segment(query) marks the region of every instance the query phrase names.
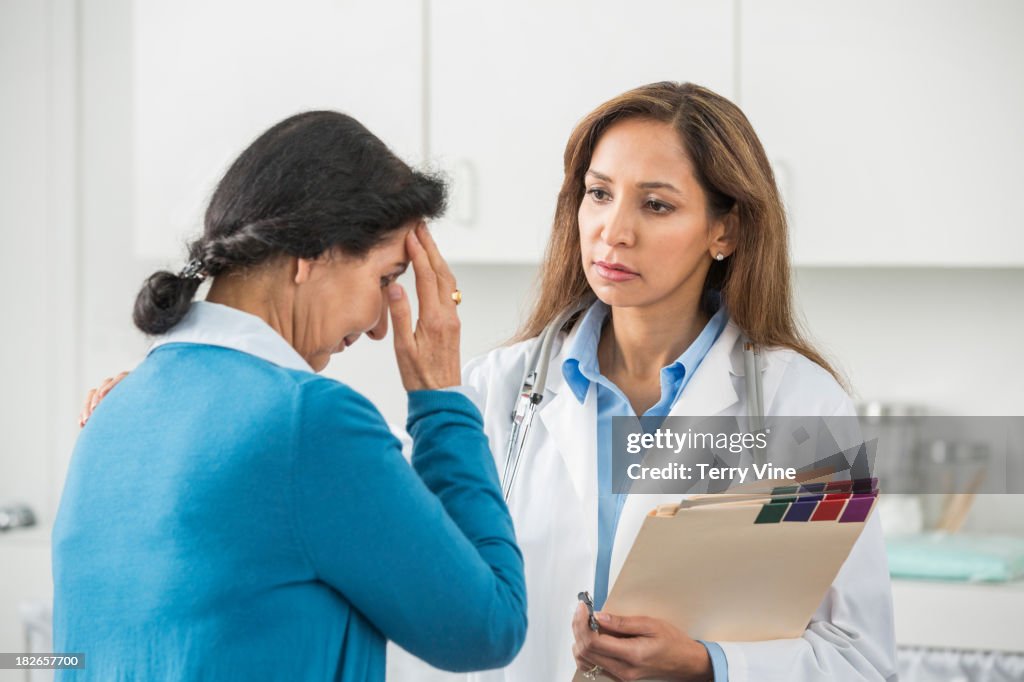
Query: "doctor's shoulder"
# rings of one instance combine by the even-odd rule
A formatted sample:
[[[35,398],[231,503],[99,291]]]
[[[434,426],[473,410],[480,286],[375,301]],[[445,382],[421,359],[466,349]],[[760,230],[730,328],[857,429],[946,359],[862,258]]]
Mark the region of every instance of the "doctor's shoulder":
[[[471,397],[484,415],[496,409],[503,410],[506,415],[511,413],[523,375],[528,357],[539,342],[539,336],[518,342],[500,346],[472,359],[464,366],[462,374],[463,385],[469,388]]]
[[[847,390],[828,369],[795,350],[783,347],[772,347],[766,350],[769,355],[773,398],[767,406],[767,412],[772,415],[809,416],[852,416],[856,414],[853,401]]]

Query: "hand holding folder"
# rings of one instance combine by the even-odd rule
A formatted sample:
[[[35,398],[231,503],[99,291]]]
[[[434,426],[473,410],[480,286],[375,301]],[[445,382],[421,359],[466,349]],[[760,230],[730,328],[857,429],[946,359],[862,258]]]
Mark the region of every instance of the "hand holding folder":
[[[645,616],[665,620],[695,639],[710,641],[756,641],[800,637],[858,538],[877,501],[877,479],[855,481],[819,482],[777,487],[767,492],[694,496],[677,505],[663,505],[647,516],[603,608],[606,612],[624,616]],[[573,681],[586,682],[586,678],[578,671]],[[600,673],[591,679],[612,680]]]

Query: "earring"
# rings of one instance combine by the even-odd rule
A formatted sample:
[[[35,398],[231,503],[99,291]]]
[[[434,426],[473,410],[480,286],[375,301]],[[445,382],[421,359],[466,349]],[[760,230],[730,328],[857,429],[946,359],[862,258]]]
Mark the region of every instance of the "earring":
[[[719,251],[715,257],[715,261],[720,261],[724,260],[725,256],[720,252]]]

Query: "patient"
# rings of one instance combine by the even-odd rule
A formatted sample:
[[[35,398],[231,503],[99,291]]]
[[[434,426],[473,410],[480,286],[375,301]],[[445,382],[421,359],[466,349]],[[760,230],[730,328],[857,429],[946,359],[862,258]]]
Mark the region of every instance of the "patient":
[[[444,184],[409,168],[357,121],[340,113],[312,112],[288,118],[263,134],[236,160],[218,185],[206,213],[204,235],[189,246],[189,262],[179,273],[157,272],[145,282],[135,304],[134,324],[157,340],[145,361],[96,409],[77,441],[53,533],[54,650],[85,653],[85,670],[58,672],[59,679],[231,680],[384,680],[386,638],[441,669],[466,670],[500,667],[512,660],[523,642],[526,624],[522,562],[477,409],[459,392],[440,390],[460,383],[458,292],[452,275],[421,220],[443,211]],[[411,468],[377,409],[357,391],[315,373],[364,334],[379,341],[387,332],[389,310],[399,371],[409,395],[407,428],[414,441]],[[412,261],[420,316],[414,330],[408,297],[395,280]],[[191,302],[204,277],[213,278],[206,302]]]

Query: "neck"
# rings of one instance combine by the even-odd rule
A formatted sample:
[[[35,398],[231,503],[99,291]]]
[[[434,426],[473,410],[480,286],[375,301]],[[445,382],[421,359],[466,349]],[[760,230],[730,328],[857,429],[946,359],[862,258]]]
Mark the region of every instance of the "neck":
[[[289,313],[290,304],[279,296],[275,297],[269,293],[275,289],[267,279],[267,274],[251,274],[242,276],[222,276],[214,279],[205,301],[231,307],[253,315],[263,320],[289,343],[292,347],[296,348],[296,331],[292,322],[294,316]]]
[[[695,298],[687,302],[670,306],[655,305],[642,307],[612,308],[609,321],[602,333],[598,354],[602,373],[609,376],[629,377],[635,379],[654,379],[656,384],[661,369],[675,360],[694,342],[708,322],[708,318],[699,309],[698,302]]]

